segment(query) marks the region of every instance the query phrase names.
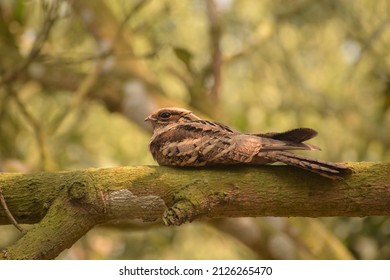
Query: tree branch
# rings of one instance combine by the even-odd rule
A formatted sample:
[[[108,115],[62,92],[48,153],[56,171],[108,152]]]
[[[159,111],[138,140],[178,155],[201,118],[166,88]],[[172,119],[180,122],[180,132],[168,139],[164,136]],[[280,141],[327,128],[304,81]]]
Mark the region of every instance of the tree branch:
[[[317,217],[328,216],[357,216],[390,215],[390,163],[348,163],[355,172],[344,180],[333,181],[289,166],[238,167],[181,169],[155,166],[142,166],[78,170],[65,172],[45,172],[32,174],[0,173],[0,185],[9,210],[19,223],[39,223],[36,227],[29,231],[15,244],[3,250],[0,259],[30,259],[53,258],[65,249],[69,247],[95,225],[126,218],[152,221],[162,218],[167,225],[177,225],[204,217],[213,218],[221,217],[292,216]],[[0,214],[0,224],[10,224],[8,216],[2,208]]]

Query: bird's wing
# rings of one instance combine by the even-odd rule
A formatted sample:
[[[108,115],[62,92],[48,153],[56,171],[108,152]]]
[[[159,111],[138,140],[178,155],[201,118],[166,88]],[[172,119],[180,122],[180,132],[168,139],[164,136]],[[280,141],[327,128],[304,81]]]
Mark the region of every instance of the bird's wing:
[[[260,151],[267,151],[288,150],[320,150],[319,148],[313,145],[297,142],[287,141],[283,140],[279,140],[267,137],[261,137],[257,135],[240,134],[235,136],[237,142],[244,148],[245,146],[252,145],[255,143],[260,146]]]
[[[252,135],[280,140],[284,141],[295,142],[300,143],[308,140],[311,139],[317,135],[316,131],[310,128],[298,128],[283,132],[273,132],[261,134],[252,134]]]
[[[231,134],[232,133],[239,133],[239,132],[221,123],[212,121],[204,120],[197,120],[187,124],[198,127],[199,126],[208,126],[208,128],[212,128],[213,130],[218,132]]]
[[[273,150],[277,149],[288,150],[302,150],[300,149],[309,150],[321,150],[320,148],[314,145],[301,143],[308,140],[316,136],[318,134],[315,130],[308,128],[299,128],[293,129],[288,131],[279,133],[275,132],[260,134],[249,134],[257,137],[263,138],[262,142],[264,143],[263,149]],[[276,140],[278,142],[271,141],[267,141],[266,139],[272,140]]]

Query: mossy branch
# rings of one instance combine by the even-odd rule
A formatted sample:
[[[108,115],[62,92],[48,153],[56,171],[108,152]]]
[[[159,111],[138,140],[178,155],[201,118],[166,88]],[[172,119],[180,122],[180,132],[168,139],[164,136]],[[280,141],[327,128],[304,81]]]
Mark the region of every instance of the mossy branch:
[[[49,259],[55,257],[66,248],[68,248],[95,225],[121,219],[140,219],[147,222],[162,219],[167,225],[178,225],[204,217],[213,218],[221,217],[294,216],[314,217],[329,216],[357,216],[390,215],[390,163],[348,163],[354,173],[343,180],[331,180],[288,166],[238,167],[182,169],[154,166],[142,166],[78,170],[65,172],[47,172],[30,174],[0,173],[0,187],[8,209],[19,224],[38,224],[10,247],[3,249],[0,259]],[[12,223],[4,209],[0,208],[0,224],[8,224]]]

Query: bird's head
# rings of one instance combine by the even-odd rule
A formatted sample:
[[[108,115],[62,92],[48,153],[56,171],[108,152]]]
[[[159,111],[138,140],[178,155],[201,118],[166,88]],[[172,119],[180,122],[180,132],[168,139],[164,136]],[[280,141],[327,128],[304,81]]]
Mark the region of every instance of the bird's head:
[[[154,130],[155,129],[162,128],[170,124],[177,123],[181,123],[190,122],[195,120],[199,120],[200,118],[195,115],[190,111],[185,109],[173,107],[166,107],[168,108],[163,108],[156,111],[150,115],[146,118],[145,117],[145,121],[149,121],[152,125]]]

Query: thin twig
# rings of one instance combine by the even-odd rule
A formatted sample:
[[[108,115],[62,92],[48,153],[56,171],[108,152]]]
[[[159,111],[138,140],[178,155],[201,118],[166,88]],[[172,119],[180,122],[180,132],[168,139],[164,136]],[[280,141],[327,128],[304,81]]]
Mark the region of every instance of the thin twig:
[[[39,122],[27,109],[19,97],[16,91],[14,91],[10,83],[27,70],[28,66],[33,62],[40,53],[43,46],[48,37],[53,26],[58,17],[58,10],[61,0],[57,0],[52,2],[42,1],[42,9],[44,12],[44,17],[42,26],[27,57],[12,69],[11,69],[5,74],[0,82],[0,86],[2,86],[8,91],[8,95],[13,98],[22,114],[33,129],[36,137],[42,165],[46,170],[48,166],[48,154],[45,147],[45,134]]]
[[[4,197],[3,194],[1,186],[0,188],[0,203],[2,206],[8,218],[15,227],[23,234],[25,233],[25,231],[18,223],[12,214],[8,207]]]
[[[81,83],[74,93],[73,96],[66,109],[65,109],[53,120],[50,133],[54,134],[58,131],[61,126],[69,117],[74,108],[78,108],[90,91],[95,84],[101,72],[103,63],[102,58],[100,58],[93,70],[89,73]]]
[[[111,45],[109,49],[104,50],[96,56],[91,56],[88,58],[96,60],[96,64],[94,68],[86,77],[82,82],[74,93],[71,101],[67,109],[62,111],[62,113],[56,117],[56,118],[53,122],[51,133],[55,133],[68,118],[73,108],[77,108],[82,102],[95,84],[97,80],[101,73],[103,66],[105,58],[109,56],[113,53],[113,47],[122,34],[127,22],[146,4],[150,1],[139,1],[126,15],[124,19],[118,28],[115,35]]]
[[[141,0],[132,7],[132,8],[125,16],[118,29],[114,37],[113,43],[112,45],[116,44],[115,43],[119,38],[123,32],[124,28],[125,28],[128,21],[138,12],[147,4],[151,1],[149,0]]]
[[[8,90],[8,94],[15,100],[15,102],[23,116],[32,128],[35,134],[35,136],[37,140],[38,149],[40,154],[41,162],[44,168],[45,169],[46,169],[48,160],[48,153],[46,149],[46,144],[45,134],[40,123],[34,116],[31,112],[30,113],[24,104],[20,99],[17,92],[13,90],[10,86],[9,86],[4,87]]]
[[[220,23],[220,19],[217,6],[214,0],[209,0],[211,1],[206,1],[208,14],[210,25],[210,34],[212,53],[212,67],[213,79],[214,79],[212,87],[210,94],[212,99],[217,102],[221,86],[221,75],[222,57],[220,48],[221,28]]]
[[[60,0],[56,0],[58,1],[53,1],[51,5],[49,4],[44,4],[45,1],[42,2],[42,7],[45,12],[44,14],[44,18],[42,27],[36,38],[32,47],[27,57],[19,64],[15,68],[11,69],[6,73],[5,73],[3,78],[0,82],[0,85],[6,84],[12,81],[18,77],[22,72],[25,72],[28,67],[39,54],[42,48],[44,43],[48,37],[51,29],[57,19],[57,13],[59,5]]]
[[[355,63],[351,64],[351,66],[346,76],[346,80],[352,80],[356,73],[359,65],[363,59],[363,57],[371,50],[372,52],[372,46],[377,39],[381,38],[381,35],[385,32],[388,27],[390,27],[390,17],[389,17],[379,24],[377,28],[374,29],[374,30],[363,43],[362,41],[362,47],[360,51],[360,54],[357,61]]]

